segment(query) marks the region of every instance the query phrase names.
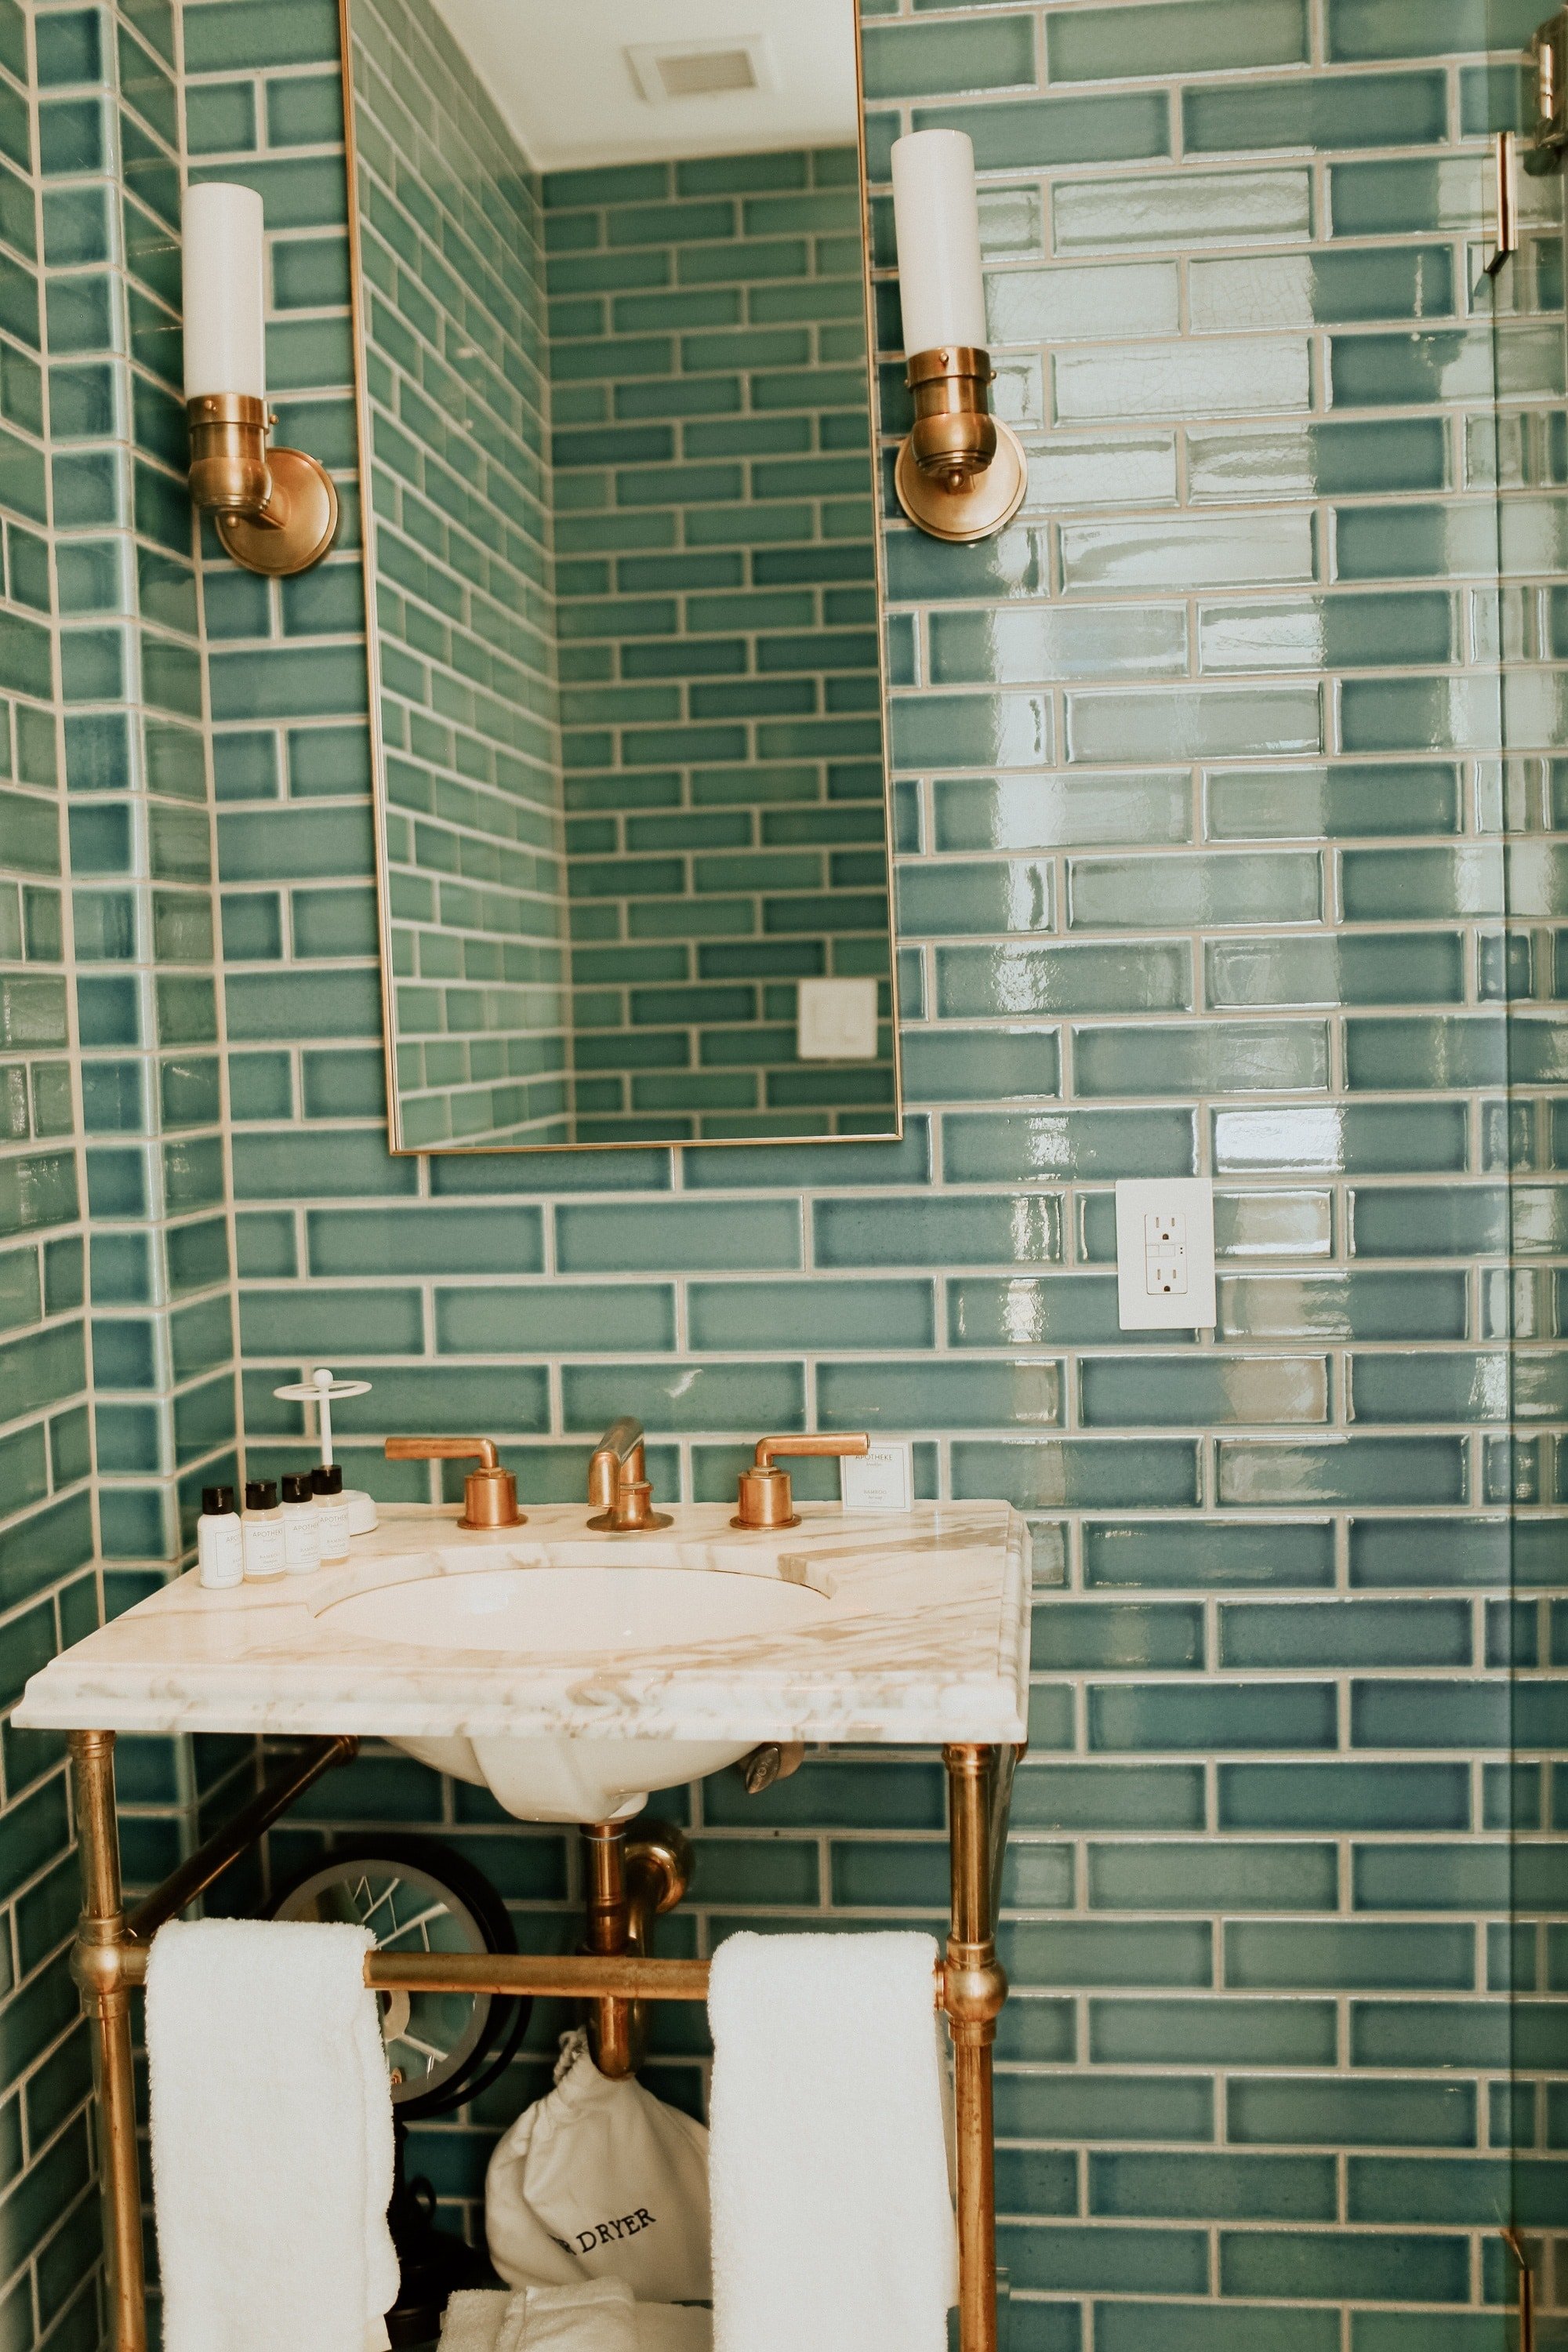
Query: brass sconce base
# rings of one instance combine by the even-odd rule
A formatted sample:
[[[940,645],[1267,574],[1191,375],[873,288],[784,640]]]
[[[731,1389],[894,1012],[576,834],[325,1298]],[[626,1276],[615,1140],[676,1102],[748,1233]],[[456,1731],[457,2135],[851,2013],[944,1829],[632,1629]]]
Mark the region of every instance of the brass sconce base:
[[[277,489],[288,501],[288,520],[279,527],[245,516],[221,514],[215,517],[215,528],[226,552],[244,568],[266,576],[291,576],[313,567],[331,550],[341,520],[338,489],[326,471],[308,454],[289,448],[271,447],[267,454],[268,469]]]
[[[339,527],[340,505],[336,486],[321,466],[305,452],[267,446],[271,418],[263,401],[249,395],[217,394],[196,397],[188,403],[191,446],[190,488],[195,504],[211,515],[225,551],[244,568],[268,577],[291,576],[311,568],[330,551]]]
[[[989,465],[960,488],[950,488],[948,480],[921,469],[910,438],[903,443],[897,460],[895,483],[900,503],[910,520],[929,534],[949,542],[970,543],[995,535],[1018,513],[1027,488],[1027,462],[1021,442],[1005,421],[994,419],[997,448]]]

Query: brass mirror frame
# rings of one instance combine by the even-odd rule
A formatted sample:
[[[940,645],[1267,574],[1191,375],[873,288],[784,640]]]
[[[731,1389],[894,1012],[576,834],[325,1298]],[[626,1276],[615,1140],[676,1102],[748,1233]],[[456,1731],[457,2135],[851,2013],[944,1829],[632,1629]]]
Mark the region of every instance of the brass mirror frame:
[[[371,492],[373,431],[365,353],[367,329],[362,254],[352,14],[353,0],[338,0],[343,118],[354,396],[364,605],[380,982],[387,1096],[387,1142],[392,1155],[421,1158],[574,1151],[616,1152],[700,1149],[793,1149],[900,1142],[906,1129],[899,993],[890,728],[892,711],[887,630],[888,592],[883,481],[885,435],[882,420],[861,27],[858,0],[841,0],[852,16],[866,373],[881,750],[884,862],[887,880],[889,1010],[893,1098],[886,1133],[682,1138],[537,1144],[468,1142],[435,1147],[405,1143],[396,1076],[396,1034],[392,993],[390,894],[384,835],[386,748],[383,729],[380,639],[376,614],[376,525]]]

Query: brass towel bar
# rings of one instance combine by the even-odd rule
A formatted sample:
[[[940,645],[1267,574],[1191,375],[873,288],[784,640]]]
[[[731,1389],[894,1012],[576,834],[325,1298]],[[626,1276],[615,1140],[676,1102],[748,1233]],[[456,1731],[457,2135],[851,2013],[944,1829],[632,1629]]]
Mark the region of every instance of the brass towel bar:
[[[705,1961],[642,1958],[549,1958],[486,1954],[400,1954],[374,1951],[366,1955],[363,1981],[372,1990],[435,1993],[457,1992],[576,2000],[600,1998],[631,2000],[706,2001],[710,1987],[710,1964]],[[142,1947],[122,1949],[115,1965],[121,1981],[134,1988],[144,1984],[151,1950]],[[933,1972],[933,1999],[938,2009],[944,2007],[946,1969],[939,1960]],[[96,1979],[101,1971],[91,1966],[81,1973]]]

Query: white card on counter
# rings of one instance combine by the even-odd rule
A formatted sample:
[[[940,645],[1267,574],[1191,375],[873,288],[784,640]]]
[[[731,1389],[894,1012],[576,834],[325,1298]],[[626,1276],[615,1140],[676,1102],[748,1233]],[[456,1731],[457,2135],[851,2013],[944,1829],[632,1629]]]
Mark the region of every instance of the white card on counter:
[[[884,1443],[872,1445],[866,1455],[841,1459],[841,1499],[845,1508],[905,1512],[913,1507],[912,1447],[910,1443]]]

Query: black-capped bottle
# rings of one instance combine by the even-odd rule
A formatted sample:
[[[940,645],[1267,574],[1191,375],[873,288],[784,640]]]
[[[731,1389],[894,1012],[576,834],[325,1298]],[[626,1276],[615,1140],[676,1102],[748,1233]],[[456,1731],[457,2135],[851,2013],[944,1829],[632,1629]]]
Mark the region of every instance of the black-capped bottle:
[[[268,1580],[284,1574],[286,1567],[283,1519],[275,1481],[247,1482],[243,1519],[244,1570],[246,1580]]]
[[[283,1476],[281,1508],[287,1574],[293,1576],[311,1573],[321,1566],[321,1517],[315,1504],[310,1474],[289,1474]]]

